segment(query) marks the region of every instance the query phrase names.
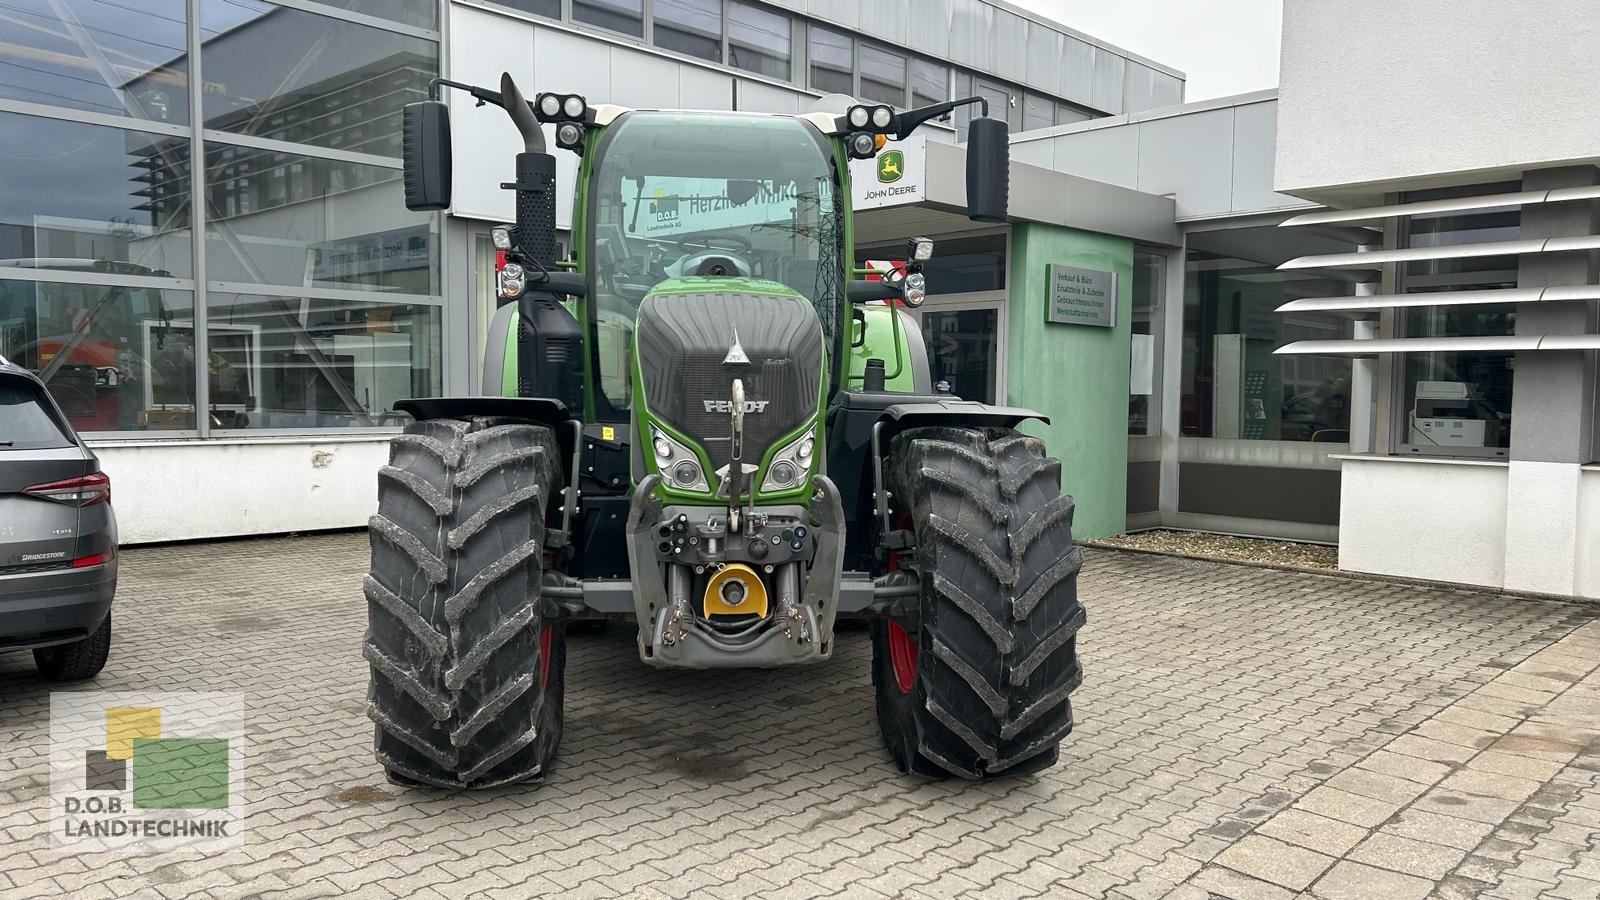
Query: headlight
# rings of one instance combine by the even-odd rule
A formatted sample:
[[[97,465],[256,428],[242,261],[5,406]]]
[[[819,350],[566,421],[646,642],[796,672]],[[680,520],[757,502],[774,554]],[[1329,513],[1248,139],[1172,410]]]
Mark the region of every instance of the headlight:
[[[814,460],[815,439],[812,432],[813,426],[808,425],[805,433],[775,453],[767,468],[761,487],[762,492],[789,490],[802,484],[810,471]]]
[[[651,445],[657,469],[668,486],[679,490],[704,492],[710,490],[707,479],[698,459],[690,449],[661,431],[653,429]]]
[[[512,261],[504,264],[497,274],[497,288],[500,298],[515,299],[523,294],[525,273],[521,265]]]

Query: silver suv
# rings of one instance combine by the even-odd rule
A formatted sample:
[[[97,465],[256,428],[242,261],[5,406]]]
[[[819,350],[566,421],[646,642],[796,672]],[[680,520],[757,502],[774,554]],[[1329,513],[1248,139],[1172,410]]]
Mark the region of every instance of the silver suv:
[[[32,650],[41,675],[49,681],[75,681],[93,678],[104,667],[111,643],[111,607],[116,585],[117,563],[116,521],[110,504],[110,483],[94,453],[84,445],[35,375],[0,357],[0,650]]]

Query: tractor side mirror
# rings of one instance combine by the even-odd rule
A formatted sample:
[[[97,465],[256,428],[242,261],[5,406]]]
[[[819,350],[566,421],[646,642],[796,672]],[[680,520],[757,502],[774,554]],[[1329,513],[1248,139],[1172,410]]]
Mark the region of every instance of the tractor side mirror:
[[[446,209],[451,205],[452,165],[449,111],[445,103],[437,100],[411,102],[403,107],[402,139],[405,203],[408,209],[416,211]]]
[[[1004,120],[985,117],[976,117],[970,120],[967,145],[967,195],[969,220],[985,222],[1005,222],[1007,217],[1009,177],[1009,145],[1008,126]]]

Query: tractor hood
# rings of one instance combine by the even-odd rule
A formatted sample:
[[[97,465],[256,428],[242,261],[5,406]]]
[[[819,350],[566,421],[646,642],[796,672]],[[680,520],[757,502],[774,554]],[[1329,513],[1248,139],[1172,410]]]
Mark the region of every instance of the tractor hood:
[[[636,371],[645,405],[637,410],[641,437],[649,435],[656,422],[693,444],[709,464],[708,476],[729,463],[732,381],[740,379],[744,393],[744,461],[752,464],[767,457],[774,444],[815,421],[821,405],[825,350],[821,324],[812,303],[782,283],[737,277],[682,277],[660,282],[640,305],[635,333]],[[715,477],[709,477],[711,491],[716,489]]]

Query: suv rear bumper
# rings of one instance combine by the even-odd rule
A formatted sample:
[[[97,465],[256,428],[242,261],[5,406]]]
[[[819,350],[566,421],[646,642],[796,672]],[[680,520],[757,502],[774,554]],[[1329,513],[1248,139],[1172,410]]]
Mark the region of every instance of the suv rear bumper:
[[[62,569],[0,575],[0,651],[22,650],[73,642],[87,637],[99,626],[111,607],[116,587],[117,563],[113,562],[76,569]]]

